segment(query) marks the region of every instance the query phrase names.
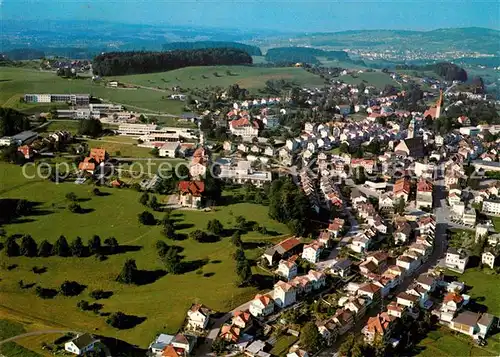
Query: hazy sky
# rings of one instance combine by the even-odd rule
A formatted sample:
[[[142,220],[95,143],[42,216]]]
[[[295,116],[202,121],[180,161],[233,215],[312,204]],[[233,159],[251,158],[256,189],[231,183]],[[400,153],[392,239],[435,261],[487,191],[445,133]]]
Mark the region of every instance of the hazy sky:
[[[353,29],[403,29],[422,30],[446,27],[460,27],[479,26],[500,29],[500,1],[464,0],[400,0],[396,1],[318,0],[284,0],[272,1],[250,0],[95,0],[0,0],[2,19],[32,20],[30,19],[101,20],[123,23],[189,25],[230,28],[268,29],[288,31],[337,31]]]

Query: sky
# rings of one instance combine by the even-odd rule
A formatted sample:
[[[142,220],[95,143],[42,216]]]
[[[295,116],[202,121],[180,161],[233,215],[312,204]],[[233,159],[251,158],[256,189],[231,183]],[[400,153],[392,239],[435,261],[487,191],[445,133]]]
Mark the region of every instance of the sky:
[[[365,0],[361,1],[353,0],[277,0],[271,1],[253,0],[78,0],[0,0],[0,11],[1,19],[34,20],[102,20],[112,22],[140,24],[181,25],[205,27],[263,29],[287,32],[325,32],[351,30],[382,29],[430,30],[438,28],[475,26],[500,29],[500,1],[482,0],[389,0],[383,1]]]

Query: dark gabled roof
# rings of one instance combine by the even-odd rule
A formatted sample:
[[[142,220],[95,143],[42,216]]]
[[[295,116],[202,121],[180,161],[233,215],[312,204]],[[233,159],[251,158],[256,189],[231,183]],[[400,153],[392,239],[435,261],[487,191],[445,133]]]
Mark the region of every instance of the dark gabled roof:
[[[91,344],[94,342],[99,341],[96,339],[91,335],[87,333],[84,334],[80,335],[75,338],[72,340],[70,341],[72,342],[80,349],[82,349]]]
[[[479,319],[479,314],[469,311],[464,311],[460,313],[452,320],[453,323],[457,323],[468,326],[475,326]]]

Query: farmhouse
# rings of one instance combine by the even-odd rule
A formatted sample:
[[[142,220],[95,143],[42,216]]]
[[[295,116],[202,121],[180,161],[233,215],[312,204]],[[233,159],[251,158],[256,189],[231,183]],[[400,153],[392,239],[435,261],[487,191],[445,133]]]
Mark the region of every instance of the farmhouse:
[[[268,262],[271,266],[275,264],[280,259],[285,259],[300,251],[302,247],[302,244],[299,238],[292,237],[285,240],[266,250],[263,256]]]
[[[207,326],[209,321],[209,317],[211,312],[208,308],[200,304],[193,304],[187,313],[188,320],[187,325],[187,329],[200,330],[204,330]]]
[[[78,355],[82,355],[87,352],[93,351],[96,343],[100,341],[96,339],[91,335],[86,333],[81,335],[80,335],[65,343],[64,349],[69,352]]]

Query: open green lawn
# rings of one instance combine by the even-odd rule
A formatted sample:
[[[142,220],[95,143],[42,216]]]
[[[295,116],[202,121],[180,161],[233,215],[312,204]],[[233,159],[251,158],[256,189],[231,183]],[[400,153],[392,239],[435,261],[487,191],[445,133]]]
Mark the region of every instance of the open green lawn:
[[[487,268],[483,269],[482,271],[477,268],[471,268],[465,270],[464,274],[456,274],[452,272],[448,272],[451,274],[456,275],[458,280],[465,282],[466,285],[472,287],[467,293],[474,299],[478,299],[478,303],[488,307],[488,312],[496,316],[500,316],[500,275],[496,274]]]
[[[91,79],[64,79],[59,77],[52,73],[20,68],[4,67],[0,67],[0,105],[3,106],[16,108],[20,110],[29,110],[35,108],[47,109],[48,105],[40,105],[20,103],[18,99],[26,93],[88,93],[92,95],[112,102],[124,104],[128,108],[141,111],[143,109],[156,112],[162,112],[174,114],[180,114],[183,110],[184,104],[178,101],[162,99],[165,93],[146,89],[129,89],[107,88],[99,83],[93,83]]]
[[[286,356],[291,346],[298,341],[298,337],[291,335],[281,335],[281,336],[277,338],[277,340],[275,344],[270,352],[272,355],[279,356]]]
[[[420,342],[416,347],[422,349],[418,355],[425,357],[435,357],[440,356],[444,357],[469,356],[498,356],[500,353],[500,334],[497,334],[488,338],[488,345],[484,347],[480,347],[474,344],[471,338],[462,334],[454,332],[444,327],[443,327],[435,331],[430,332],[427,337]]]
[[[295,82],[300,85],[305,86],[320,86],[325,83],[320,77],[310,73],[301,68],[294,68],[290,67],[282,68],[266,68],[246,66],[208,66],[204,67],[189,67],[166,72],[146,74],[142,74],[110,77],[109,79],[117,80],[121,82],[150,87],[159,87],[163,89],[169,89],[175,86],[179,86],[183,88],[200,88],[212,86],[218,86],[225,88],[232,84],[237,83],[241,87],[251,90],[253,90],[265,87],[265,81],[273,79],[284,79]],[[230,74],[226,73],[230,70]]]
[[[348,84],[358,85],[363,81],[367,86],[372,85],[379,89],[383,89],[385,85],[389,84],[395,86],[397,89],[400,85],[387,74],[380,72],[365,72],[363,73],[349,74],[342,76],[338,77],[338,79]]]
[[[5,225],[7,234],[31,234],[38,243],[44,239],[54,242],[60,235],[65,235],[70,242],[78,235],[86,241],[95,233],[103,239],[113,236],[123,245],[130,246],[130,251],[111,256],[107,260],[100,262],[93,257],[83,258],[69,258],[51,257],[47,258],[7,257],[1,254],[2,266],[17,265],[13,270],[0,269],[0,312],[4,307],[23,316],[49,321],[51,325],[92,332],[96,327],[100,334],[111,336],[145,347],[158,331],[175,333],[184,321],[186,309],[194,302],[201,302],[216,310],[227,311],[252,297],[257,291],[255,287],[239,288],[235,286],[235,264],[232,256],[234,249],[227,237],[216,243],[199,243],[189,239],[166,243],[182,247],[185,261],[205,264],[198,272],[192,271],[179,275],[166,275],[146,285],[129,286],[114,282],[126,259],[135,259],[139,269],[152,272],[163,268],[154,247],[156,240],[163,239],[159,226],[143,226],[138,224],[137,215],[145,209],[138,201],[140,193],[127,189],[100,189],[109,196],[96,197],[91,195],[92,185],[59,184],[33,179],[24,178],[19,167],[1,163],[0,168],[0,194],[2,198],[23,198],[40,203],[35,212],[19,222]],[[267,218],[267,207],[253,204],[241,203],[219,207],[213,212],[174,211],[178,232],[186,234],[197,228],[205,229],[207,222],[217,217],[227,229],[235,226],[235,217],[241,215],[264,226],[277,234],[287,234],[286,226]],[[87,294],[96,288],[114,292],[112,297],[101,301],[104,312],[121,312],[147,318],[144,322],[129,330],[116,330],[105,324],[105,318],[90,312],[79,311],[75,305],[82,299],[91,300]],[[36,297],[33,289],[19,289],[18,280],[56,289],[64,280],[74,280],[88,287],[80,296],[70,298],[61,296],[46,300]],[[70,213],[66,208],[65,194],[73,191],[82,201],[81,206],[92,211],[84,214]],[[271,236],[263,236],[256,232],[250,232],[242,237],[244,241],[276,240]],[[48,268],[44,274],[35,274],[30,270],[35,266]],[[247,250],[248,256],[257,256],[259,247]],[[159,213],[155,213],[157,219],[163,216]]]
[[[119,151],[120,153],[119,157],[131,157],[150,158],[154,158],[154,155],[151,154],[151,149],[137,146],[137,140],[129,137],[115,136],[107,136],[97,139],[93,139],[85,140],[90,148],[102,148],[106,150],[111,156],[118,156],[115,154]]]
[[[0,345],[0,355],[4,354],[3,355],[11,357],[36,357],[40,355],[27,349],[13,342],[10,342]],[[22,334],[26,332],[22,324],[15,322],[10,320],[0,319],[0,341],[12,337]]]

